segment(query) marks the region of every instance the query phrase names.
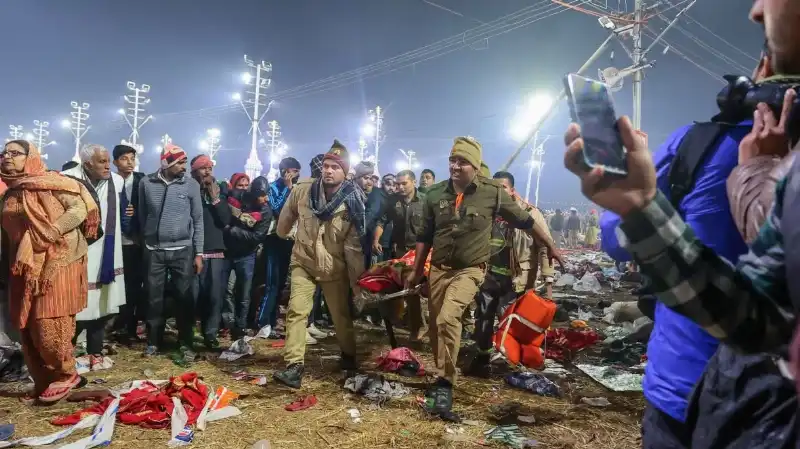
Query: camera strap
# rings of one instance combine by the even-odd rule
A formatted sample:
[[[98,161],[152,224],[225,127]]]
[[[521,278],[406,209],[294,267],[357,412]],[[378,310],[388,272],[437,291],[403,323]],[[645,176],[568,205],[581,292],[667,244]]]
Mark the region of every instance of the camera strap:
[[[668,174],[668,179],[670,187],[669,197],[671,203],[676,210],[680,211],[680,205],[682,201],[694,188],[698,168],[709,155],[717,148],[716,144],[720,137],[731,128],[731,124],[711,121],[697,123],[690,128],[680,143],[670,167]]]

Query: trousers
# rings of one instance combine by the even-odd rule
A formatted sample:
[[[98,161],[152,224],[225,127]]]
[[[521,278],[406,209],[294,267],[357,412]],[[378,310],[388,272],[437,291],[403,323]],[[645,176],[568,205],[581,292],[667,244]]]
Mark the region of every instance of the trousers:
[[[303,363],[306,347],[307,319],[313,308],[313,299],[317,284],[320,286],[333,321],[338,342],[343,354],[355,357],[356,353],[355,333],[348,303],[350,287],[347,272],[342,273],[336,281],[317,281],[303,268],[295,265],[291,270],[290,278],[291,290],[286,320],[286,331],[284,359],[288,365],[299,363]]]
[[[293,245],[294,241],[279,238],[276,235],[268,236],[264,246],[267,260],[266,267],[266,279],[264,296],[258,313],[257,322],[259,328],[270,324],[274,330],[277,323],[278,310],[278,306],[282,292],[286,284]]]
[[[193,343],[193,329],[195,313],[195,302],[191,290],[191,286],[195,276],[195,272],[193,264],[193,250],[190,246],[175,250],[154,250],[146,249],[144,255],[144,264],[146,272],[146,289],[148,294],[147,327],[147,345],[159,347],[163,344],[166,316],[165,297],[164,293],[166,284],[167,274],[170,275],[176,302],[174,307],[179,335],[179,342],[183,345],[191,347]]]
[[[210,258],[203,261],[203,269],[196,279],[194,286],[195,291],[194,296],[200,311],[202,335],[207,342],[216,340],[221,320],[224,297],[226,292],[230,270],[230,262],[224,258]]]
[[[432,266],[429,277],[430,292],[429,303],[429,337],[435,360],[436,369],[439,375],[454,385],[457,379],[457,372],[456,365],[461,342],[462,324],[462,316],[468,305],[472,303],[478,290],[484,279],[484,270],[478,267],[473,267],[461,269],[445,270]]]
[[[139,319],[144,318],[147,305],[146,296],[144,292],[144,282],[143,249],[140,245],[122,245],[123,262],[125,269],[125,282],[126,304],[120,307],[116,328],[121,331],[125,331],[128,337],[133,338],[137,337],[137,328]]]

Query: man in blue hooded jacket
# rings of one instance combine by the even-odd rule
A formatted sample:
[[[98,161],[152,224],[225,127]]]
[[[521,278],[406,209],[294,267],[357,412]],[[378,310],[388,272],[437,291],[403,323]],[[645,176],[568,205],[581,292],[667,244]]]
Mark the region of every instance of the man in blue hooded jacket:
[[[643,386],[647,405],[642,421],[642,445],[644,449],[670,449],[690,447],[692,430],[686,423],[687,404],[694,386],[702,376],[708,362],[715,353],[719,343],[692,321],[672,311],[659,302],[655,312],[655,326],[648,344],[648,361]],[[696,170],[694,188],[681,201],[679,210],[698,238],[722,256],[734,263],[743,254],[747,252],[747,247],[739,233],[731,215],[726,190],[726,180],[738,161],[738,142],[750,131],[751,123],[747,122],[732,127],[714,143],[715,147]],[[681,142],[694,124],[675,131],[653,156],[657,174],[658,189],[670,196],[669,171]],[[615,232],[621,218],[610,212],[605,212],[601,218],[602,249],[617,261],[627,261],[631,258],[619,245]],[[704,151],[701,147],[692,151]]]

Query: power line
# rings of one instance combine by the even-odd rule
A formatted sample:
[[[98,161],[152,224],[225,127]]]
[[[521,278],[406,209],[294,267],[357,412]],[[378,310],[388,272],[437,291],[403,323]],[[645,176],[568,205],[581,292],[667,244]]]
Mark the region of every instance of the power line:
[[[750,69],[749,69],[723,53],[682,27],[676,24],[674,27],[683,34],[699,46],[718,58],[727,63],[736,70],[746,74]],[[659,15],[662,20],[667,20],[663,16]]]
[[[673,52],[677,55],[713,78],[722,83],[725,82],[721,75],[710,69],[709,69],[694,59],[686,55],[686,51],[679,47],[662,38],[662,41],[669,47],[669,51]],[[645,32],[651,37],[655,37],[656,33],[647,25]]]

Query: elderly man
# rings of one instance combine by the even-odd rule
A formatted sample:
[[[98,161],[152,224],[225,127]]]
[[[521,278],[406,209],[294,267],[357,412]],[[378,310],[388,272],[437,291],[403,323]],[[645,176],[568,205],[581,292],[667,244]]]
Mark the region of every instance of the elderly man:
[[[87,186],[97,199],[101,215],[101,225],[104,237],[89,245],[87,258],[88,294],[87,307],[76,316],[78,334],[85,330],[86,334],[87,353],[90,357],[90,370],[101,368],[105,325],[109,318],[118,313],[120,307],[126,303],[120,210],[118,203],[124,188],[124,180],[118,175],[110,171],[111,158],[108,150],[100,145],[90,144],[84,146],[80,151],[81,164],[62,173],[79,180]]]
[[[341,352],[341,368],[346,371],[356,370],[356,343],[353,325],[348,306],[348,296],[351,285],[356,291],[355,282],[363,271],[363,250],[360,244],[365,234],[365,197],[363,191],[351,182],[345,180],[349,162],[348,151],[336,140],[324,158],[321,178],[301,180],[290,195],[278,221],[277,232],[279,236],[287,236],[297,222],[297,237],[291,257],[291,293],[286,320],[286,341],[284,358],[287,364],[287,368],[274,374],[275,380],[292,388],[300,388],[304,367],[307,316],[312,310],[315,287],[319,285],[324,293],[334,324]]]
[[[137,210],[145,248],[144,263],[149,304],[147,308],[147,345],[143,356],[154,356],[163,344],[165,321],[164,293],[167,274],[171,277],[176,297],[175,310],[182,353],[190,358],[193,345],[193,327],[195,316],[195,307],[191,292],[191,285],[196,275],[202,271],[203,265],[204,232],[203,205],[200,187],[197,181],[186,175],[187,156],[183,149],[170,143],[162,151],[160,169],[144,178],[140,183]]]

